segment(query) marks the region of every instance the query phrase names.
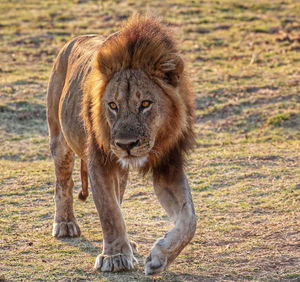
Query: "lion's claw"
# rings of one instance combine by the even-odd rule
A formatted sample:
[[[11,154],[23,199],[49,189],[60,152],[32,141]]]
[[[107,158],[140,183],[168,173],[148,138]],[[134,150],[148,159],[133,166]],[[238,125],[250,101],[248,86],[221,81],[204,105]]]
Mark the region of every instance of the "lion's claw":
[[[81,233],[80,229],[77,223],[73,221],[69,222],[55,222],[53,225],[53,229],[52,234],[53,236],[58,238],[67,237],[79,237]]]
[[[132,259],[127,256],[123,254],[119,253],[120,254],[110,255],[105,255],[101,254],[97,256],[96,261],[94,267],[96,269],[103,272],[117,272],[122,271],[131,270],[134,268],[134,264],[136,260],[132,255]]]
[[[130,241],[130,243],[132,250],[133,253],[136,254],[138,253],[138,246],[136,242],[132,241]]]

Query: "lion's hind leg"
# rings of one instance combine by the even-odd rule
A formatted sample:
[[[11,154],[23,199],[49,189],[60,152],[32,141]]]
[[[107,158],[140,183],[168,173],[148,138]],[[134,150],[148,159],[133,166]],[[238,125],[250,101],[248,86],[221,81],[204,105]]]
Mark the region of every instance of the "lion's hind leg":
[[[51,140],[51,152],[54,160],[55,168],[56,179],[55,196],[55,208],[56,208],[52,235],[56,237],[75,237],[80,236],[80,229],[77,223],[74,215],[73,206],[73,195],[72,195],[74,183],[72,177],[72,172],[74,164],[74,154],[67,144],[61,132],[56,136],[50,136]]]

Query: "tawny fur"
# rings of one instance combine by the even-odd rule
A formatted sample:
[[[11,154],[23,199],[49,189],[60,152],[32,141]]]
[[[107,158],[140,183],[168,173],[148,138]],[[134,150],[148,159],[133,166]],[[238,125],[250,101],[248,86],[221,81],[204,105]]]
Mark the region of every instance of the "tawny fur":
[[[153,274],[165,270],[192,238],[196,228],[196,220],[189,185],[183,169],[183,164],[186,154],[193,146],[195,142],[193,127],[193,102],[194,98],[185,69],[185,65],[169,29],[162,25],[156,18],[136,15],[130,18],[120,31],[112,35],[105,40],[100,36],[80,36],[67,43],[60,52],[53,68],[49,83],[47,95],[47,114],[50,137],[50,146],[55,165],[56,182],[55,199],[56,210],[52,234],[57,237],[80,236],[80,229],[74,216],[72,190],[73,186],[72,173],[75,152],[81,159],[81,169],[82,189],[77,197],[84,202],[88,195],[88,174],[95,204],[100,218],[103,234],[103,253],[98,256],[95,267],[103,271],[119,271],[132,269],[135,258],[126,231],[126,227],[120,207],[125,189],[128,175],[128,166],[137,166],[142,173],[152,171],[155,192],[161,203],[176,225],[154,245],[146,262],[145,270],[146,274]],[[146,111],[140,110],[140,106],[144,100],[150,100],[152,106]],[[120,140],[129,144],[139,144],[125,151],[118,143]],[[109,107],[111,100],[118,104],[119,112],[113,112]]]

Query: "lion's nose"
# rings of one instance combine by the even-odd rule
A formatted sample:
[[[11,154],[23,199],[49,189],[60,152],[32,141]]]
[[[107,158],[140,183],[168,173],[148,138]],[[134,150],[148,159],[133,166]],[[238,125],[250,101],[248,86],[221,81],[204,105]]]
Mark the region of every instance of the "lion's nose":
[[[137,140],[127,139],[119,139],[115,141],[115,144],[119,147],[124,150],[129,151],[133,148],[139,145],[139,143],[140,143],[138,139]]]

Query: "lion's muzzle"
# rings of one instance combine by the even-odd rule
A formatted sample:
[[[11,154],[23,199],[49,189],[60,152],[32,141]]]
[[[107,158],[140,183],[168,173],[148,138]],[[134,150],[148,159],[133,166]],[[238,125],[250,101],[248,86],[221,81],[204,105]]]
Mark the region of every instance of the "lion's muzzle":
[[[119,163],[124,167],[128,167],[130,166],[135,167],[139,167],[143,166],[146,162],[148,158],[148,155],[150,151],[152,146],[147,142],[143,142],[142,137],[141,139],[129,138],[121,138],[123,139],[117,138],[119,139],[115,139],[111,145],[111,148],[114,153],[119,159]]]
[[[144,157],[148,155],[151,149],[151,147],[148,142],[143,141],[142,138],[138,139],[134,138],[119,138],[112,141],[111,146],[112,151],[113,151],[118,158],[135,158]]]
[[[130,154],[130,150],[136,147],[140,144],[140,140],[138,139],[118,139],[114,141],[116,145],[117,146],[128,153],[129,156]]]

